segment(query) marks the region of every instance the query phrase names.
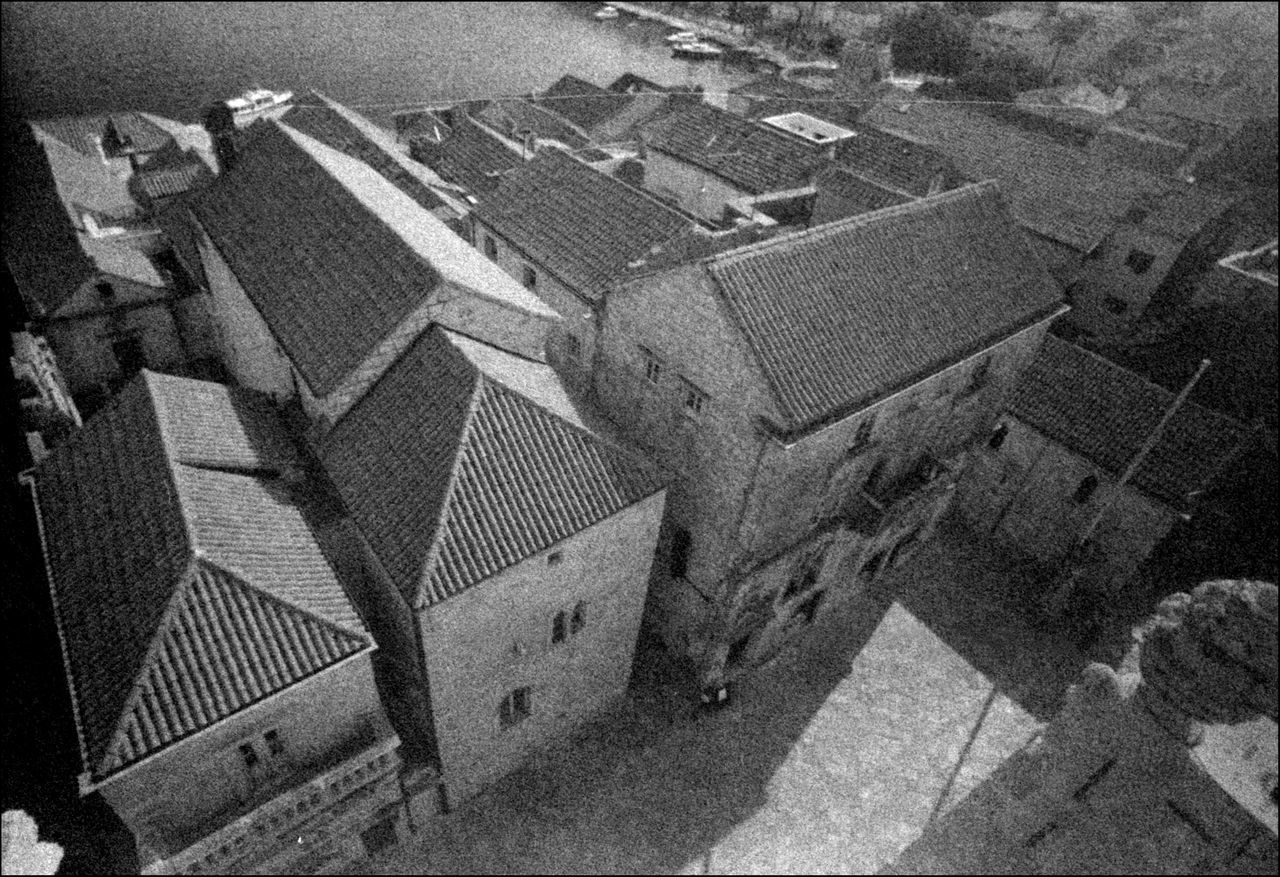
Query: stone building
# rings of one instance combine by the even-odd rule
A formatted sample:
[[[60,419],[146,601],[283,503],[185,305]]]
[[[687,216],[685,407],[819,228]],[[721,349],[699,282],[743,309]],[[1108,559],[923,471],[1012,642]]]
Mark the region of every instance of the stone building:
[[[100,793],[134,834],[143,873],[295,873],[338,868],[398,841],[410,824],[396,737],[379,703],[371,659],[376,646],[317,532],[326,512],[268,398],[252,392],[144,371],[111,404],[34,470],[32,487],[82,758],[81,794]]]
[[[413,734],[433,742],[446,788],[455,802],[511,771],[532,753],[563,738],[623,694],[628,680],[665,498],[664,484],[654,466],[588,431],[549,366],[435,325],[416,340],[319,442],[317,452],[350,510],[374,575],[363,598],[380,608],[374,634],[395,662],[396,685],[416,707]]]
[[[662,204],[657,199],[556,150],[547,150],[526,166],[506,176],[498,188],[481,199],[473,215],[473,240],[475,247],[553,309],[562,317],[548,343],[548,355],[562,374],[575,383],[584,382],[594,357],[597,310],[607,287],[626,273],[629,265],[696,226],[692,218]]]
[[[184,204],[196,252],[186,256],[199,264],[224,364],[237,383],[268,393],[279,402],[297,399],[318,433],[336,421],[431,322],[451,326],[536,360],[542,359],[546,333],[557,315],[534,295],[483,258],[410,195],[369,164],[330,147],[290,126],[288,117],[248,129],[234,167],[223,173],[218,183]]]
[[[27,436],[28,448],[34,462],[39,462],[46,452],[46,448],[59,442],[82,426],[81,416],[58,366],[53,352],[45,338],[26,332],[11,332],[10,337],[10,365],[15,382],[22,420],[21,427]]]
[[[448,118],[451,123],[438,141],[433,137],[416,137],[411,141],[410,152],[413,159],[428,166],[446,180],[460,186],[473,199],[480,198],[497,187],[505,174],[525,164],[527,156],[511,142],[473,120],[463,107],[455,107],[448,111]],[[441,131],[438,125],[433,127],[433,132]]]
[[[1076,559],[1077,546],[1087,534],[1090,546],[1084,572],[1090,588],[1117,596],[1157,545],[1195,508],[1195,501],[1245,448],[1251,432],[1235,420],[1187,401],[1179,408],[1126,483],[1118,483],[1177,395],[1089,351],[1050,335],[1009,398],[1009,405],[962,479],[957,506],[978,533],[992,534],[1051,570]]]
[[[693,654],[712,672],[727,659],[732,666],[759,660],[820,609],[906,556],[944,511],[965,451],[989,430],[1005,390],[1034,353],[1050,320],[1063,310],[1059,291],[1010,220],[995,185],[989,182],[673,265],[657,254],[605,297],[593,370],[596,399],[627,435],[677,475],[668,499],[669,521],[650,601],[654,619],[670,646]]]
[[[535,104],[573,123],[595,144],[609,144],[635,141],[639,126],[666,111],[672,99],[667,89],[625,79],[621,88],[604,88],[567,73],[547,89],[533,98]],[[628,84],[634,85],[631,91],[625,88]]]

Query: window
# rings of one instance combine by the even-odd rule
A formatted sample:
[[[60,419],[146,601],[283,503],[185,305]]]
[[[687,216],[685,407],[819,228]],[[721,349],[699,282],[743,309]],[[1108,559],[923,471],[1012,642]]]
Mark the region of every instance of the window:
[[[548,566],[554,566],[560,564],[563,559],[563,551],[556,551],[549,554],[547,558],[547,562]]]
[[[657,386],[660,382],[662,370],[662,363],[651,351],[646,348],[642,347],[640,349],[644,362],[645,377],[648,382]]]
[[[552,630],[552,644],[562,643],[566,637],[566,613],[563,611],[558,611],[553,619]]]
[[[506,728],[512,727],[530,716],[531,691],[527,686],[516,689],[506,696],[500,704],[499,713],[501,727]]]
[[[690,382],[681,378],[684,394],[684,407],[685,413],[694,416],[701,414],[709,397]]]
[[[239,746],[239,750],[245,767],[252,769],[259,763],[259,756],[251,743],[244,743]]]
[[[1008,425],[1004,423],[1000,423],[992,432],[987,443],[987,447],[992,450],[999,450],[1003,444],[1008,434]]]
[[[1128,304],[1125,300],[1113,295],[1107,295],[1104,299],[1104,305],[1107,310],[1114,315],[1121,316],[1125,315],[1128,309]]]
[[[103,280],[96,283],[95,287],[100,296],[105,299],[112,299],[115,295],[115,289],[112,282]]]
[[[670,575],[675,578],[686,578],[688,569],[688,560],[691,547],[691,534],[685,529],[677,527],[673,535],[670,555],[669,568]]]
[[[1154,255],[1135,249],[1130,251],[1126,259],[1126,265],[1132,270],[1134,274],[1141,275],[1146,273],[1150,268],[1154,261]]]
[[[579,633],[585,626],[585,604],[579,601],[575,606],[571,617],[570,628],[570,632],[575,635]]]
[[[1097,477],[1093,475],[1090,475],[1081,480],[1074,494],[1073,498],[1076,503],[1081,504],[1088,502],[1090,500],[1097,488],[1099,483]]]
[[[525,288],[532,290],[536,289],[537,281],[537,276],[536,272],[531,266],[523,265],[522,283]]]
[[[278,730],[272,729],[263,734],[270,755],[277,756],[283,754],[284,750],[283,742],[279,736]]]
[[[794,617],[803,617],[806,623],[812,623],[817,611],[821,604],[825,593],[824,591],[817,591],[808,598],[797,607]]]
[[[486,235],[484,243],[484,251],[486,256],[492,260],[496,261],[498,256],[498,251],[497,244],[492,236]]]
[[[581,357],[581,343],[579,339],[576,335],[570,334],[566,336],[565,344],[566,354],[570,359],[579,360]]]
[[[131,336],[111,341],[111,348],[121,374],[126,377],[131,377],[146,366],[146,358],[141,339],[135,336]]]
[[[991,362],[991,356],[985,356],[971,374],[963,395],[971,395],[981,390],[989,381]]]
[[[877,415],[873,414],[859,423],[852,443],[846,452],[846,457],[854,457],[861,453],[870,445]]]

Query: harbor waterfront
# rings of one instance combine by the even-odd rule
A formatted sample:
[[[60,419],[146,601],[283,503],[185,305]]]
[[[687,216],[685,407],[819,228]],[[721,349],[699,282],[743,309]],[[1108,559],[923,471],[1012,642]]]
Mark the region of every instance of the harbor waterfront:
[[[21,3],[3,3],[3,66],[6,109],[27,119],[138,108],[191,123],[205,106],[257,86],[300,92],[313,87],[386,123],[390,112],[400,107],[538,91],[570,72],[603,85],[628,71],[670,85],[701,85],[717,103],[715,95],[751,78],[751,71],[672,58],[665,24],[624,15],[608,22],[594,19],[594,4],[540,3],[181,3]]]

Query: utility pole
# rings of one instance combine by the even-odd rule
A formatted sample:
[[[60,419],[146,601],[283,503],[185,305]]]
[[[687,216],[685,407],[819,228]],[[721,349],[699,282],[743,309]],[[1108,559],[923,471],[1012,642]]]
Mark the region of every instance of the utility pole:
[[[1181,407],[1198,381],[1211,364],[1210,359],[1203,359],[1195,373],[1175,398],[1134,456],[1110,491],[1107,499],[1100,507],[1077,538],[1068,554],[1058,577],[1059,582],[1045,603],[1049,614],[1060,615],[1069,604],[1077,583],[1082,552],[1089,543],[1098,526],[1119,498],[1124,488],[1157,443],[1168,423]]]

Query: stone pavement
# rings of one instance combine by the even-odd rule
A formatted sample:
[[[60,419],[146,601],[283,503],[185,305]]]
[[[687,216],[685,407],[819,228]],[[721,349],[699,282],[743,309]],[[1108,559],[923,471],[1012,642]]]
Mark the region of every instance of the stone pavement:
[[[698,709],[693,678],[645,667],[625,702],[563,748],[540,757],[457,809],[413,845],[367,864],[372,873],[873,873],[894,860],[917,838],[934,815],[948,810],[1042,727],[1084,662],[1068,641],[1022,622],[1017,610],[1028,582],[998,554],[965,533],[944,532],[886,581],[829,609],[797,645],[735,688],[733,705],[713,713]]]

